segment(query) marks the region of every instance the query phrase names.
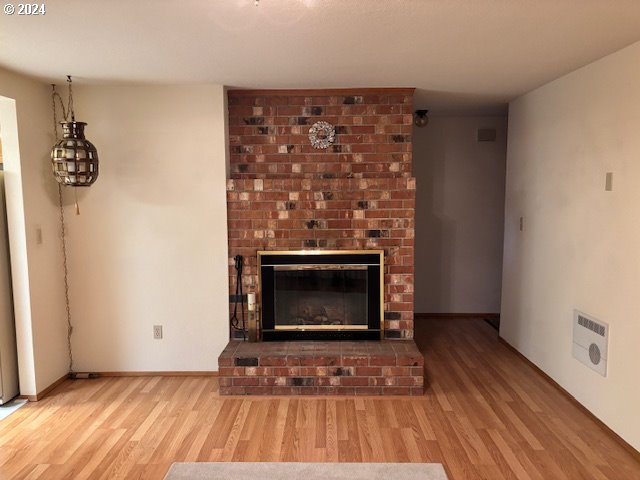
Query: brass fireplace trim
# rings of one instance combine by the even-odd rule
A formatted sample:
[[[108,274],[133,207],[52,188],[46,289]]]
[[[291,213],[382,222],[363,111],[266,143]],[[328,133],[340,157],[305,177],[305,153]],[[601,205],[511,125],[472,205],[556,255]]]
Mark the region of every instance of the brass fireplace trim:
[[[365,330],[369,329],[367,325],[276,325],[275,330],[303,331],[326,330]]]
[[[274,270],[281,271],[289,271],[312,270],[316,271],[321,270],[367,270],[367,265],[360,265],[362,264],[355,265],[345,264],[341,265],[321,264],[314,265],[280,265],[274,266]]]
[[[380,275],[380,333],[381,339],[384,339],[384,334],[385,330],[384,325],[384,299],[385,295],[384,284],[384,250],[317,250],[271,250],[265,251],[263,250],[257,251],[258,289],[256,302],[259,307],[259,312],[257,320],[257,330],[261,341],[262,339],[262,277],[261,273],[262,269],[262,257],[273,255],[316,255],[320,256],[327,255],[370,255],[375,254],[379,255]],[[295,329],[300,330],[299,326],[293,326],[292,330]],[[348,326],[351,331],[355,326]],[[308,326],[303,326],[303,329],[309,329]],[[357,326],[355,329],[361,329]]]

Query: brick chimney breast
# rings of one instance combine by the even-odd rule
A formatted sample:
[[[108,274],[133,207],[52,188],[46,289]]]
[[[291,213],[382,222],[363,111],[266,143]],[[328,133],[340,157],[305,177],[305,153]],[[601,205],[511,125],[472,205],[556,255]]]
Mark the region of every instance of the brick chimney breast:
[[[413,339],[413,304],[415,201],[415,180],[412,176],[412,88],[367,89],[369,88],[333,90],[228,90],[228,113],[230,152],[230,179],[227,184],[230,295],[236,294],[236,279],[233,256],[244,255],[245,263],[242,280],[244,292],[256,292],[258,284],[256,254],[257,250],[284,250],[321,249],[344,250],[381,249],[385,251],[384,294],[385,339]],[[310,126],[319,121],[329,122],[335,128],[335,142],[326,149],[313,148],[307,135]]]

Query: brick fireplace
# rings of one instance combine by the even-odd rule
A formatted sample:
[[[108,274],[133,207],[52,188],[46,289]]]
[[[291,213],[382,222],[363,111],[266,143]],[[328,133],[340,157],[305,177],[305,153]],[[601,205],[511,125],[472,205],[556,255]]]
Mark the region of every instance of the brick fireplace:
[[[259,292],[257,251],[344,250],[380,250],[384,252],[383,319],[382,341],[348,342],[291,342],[281,345],[276,341],[251,345],[233,339],[220,357],[220,393],[380,393],[409,394],[422,393],[422,358],[413,342],[413,305],[415,180],[411,175],[412,149],[412,89],[346,89],[342,90],[233,90],[228,92],[230,161],[231,177],[227,183],[230,294],[236,293],[236,280],[233,256],[243,255],[245,263],[242,279],[244,292]],[[309,142],[308,129],[317,121],[329,122],[335,129],[335,142],[326,149],[316,149]]]

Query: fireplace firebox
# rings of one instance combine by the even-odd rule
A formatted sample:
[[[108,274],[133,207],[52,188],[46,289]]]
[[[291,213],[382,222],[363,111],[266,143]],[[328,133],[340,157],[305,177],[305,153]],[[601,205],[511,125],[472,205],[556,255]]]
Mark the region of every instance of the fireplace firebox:
[[[261,336],[263,341],[292,340],[373,340],[382,338],[383,326],[383,272],[384,252],[380,250],[338,251],[258,251],[261,315]]]

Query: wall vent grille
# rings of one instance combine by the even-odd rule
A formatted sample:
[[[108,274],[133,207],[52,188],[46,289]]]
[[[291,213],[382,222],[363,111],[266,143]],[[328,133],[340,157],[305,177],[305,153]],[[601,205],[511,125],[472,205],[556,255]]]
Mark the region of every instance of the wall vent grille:
[[[578,324],[592,331],[601,336],[605,337],[605,327],[602,325],[579,314],[578,315]]]
[[[497,133],[495,128],[478,128],[477,131],[477,142],[496,142]]]
[[[573,347],[572,349],[573,357],[588,367],[594,370],[603,376],[607,375],[608,342],[609,330],[608,324],[580,311],[574,309],[573,322]]]

